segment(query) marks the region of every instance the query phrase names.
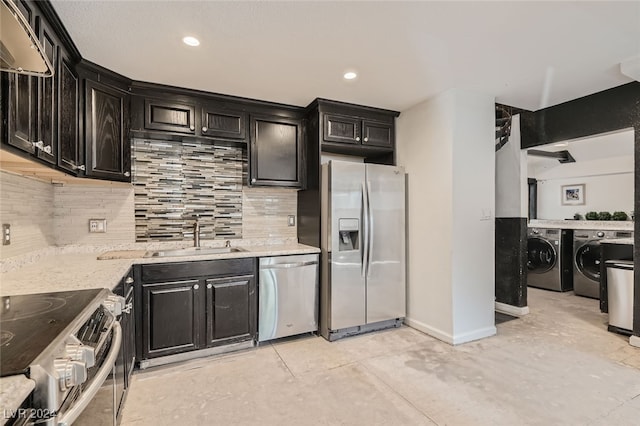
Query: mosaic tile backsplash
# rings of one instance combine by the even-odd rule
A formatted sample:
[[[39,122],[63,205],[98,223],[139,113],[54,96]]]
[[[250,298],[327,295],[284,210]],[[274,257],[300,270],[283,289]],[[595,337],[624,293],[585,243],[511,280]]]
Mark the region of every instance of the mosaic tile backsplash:
[[[242,185],[247,173],[247,159],[241,148],[216,146],[199,142],[180,142],[134,139],[132,146],[132,178],[135,194],[136,241],[160,241],[189,240],[193,238],[193,225],[195,216],[199,214],[202,239],[229,239],[242,238]]]

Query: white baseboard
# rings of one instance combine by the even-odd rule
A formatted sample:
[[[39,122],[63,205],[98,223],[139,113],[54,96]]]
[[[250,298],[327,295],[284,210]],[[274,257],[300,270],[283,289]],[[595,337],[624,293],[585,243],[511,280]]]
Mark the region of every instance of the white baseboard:
[[[529,314],[529,310],[528,306],[520,307],[515,306],[500,302],[495,302],[495,311],[506,314],[519,317]]]
[[[456,345],[478,340],[495,335],[496,335],[497,331],[495,326],[488,327],[476,330],[462,334],[455,335],[453,345]]]
[[[495,326],[485,328],[454,336],[450,334],[419,321],[414,320],[410,318],[405,318],[404,322],[408,326],[435,338],[451,345],[457,345],[495,335],[497,331]]]
[[[632,346],[640,348],[640,336],[631,335],[629,340],[629,344]]]

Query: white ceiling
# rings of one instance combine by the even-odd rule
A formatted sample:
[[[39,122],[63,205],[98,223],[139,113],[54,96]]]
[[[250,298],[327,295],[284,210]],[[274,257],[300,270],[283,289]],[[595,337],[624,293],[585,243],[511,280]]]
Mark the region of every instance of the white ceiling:
[[[497,102],[531,110],[535,110],[630,82],[619,70],[619,62],[640,54],[640,1],[564,2],[355,2],[301,1],[277,2],[157,1],[51,0],[83,57],[133,79],[304,106],[317,97],[322,97],[401,111],[450,88],[480,91],[495,96]],[[180,40],[187,35],[197,36],[202,44],[196,48],[186,47]],[[357,80],[348,82],[342,79],[343,72],[352,69],[359,73]]]

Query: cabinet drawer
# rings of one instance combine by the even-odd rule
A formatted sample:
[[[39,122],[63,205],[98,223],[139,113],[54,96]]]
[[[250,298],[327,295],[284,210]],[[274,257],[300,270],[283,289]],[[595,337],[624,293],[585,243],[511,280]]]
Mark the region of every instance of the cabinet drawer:
[[[183,104],[145,99],[145,121],[144,126],[146,129],[189,134],[195,134],[195,105]]]
[[[374,121],[364,120],[362,125],[363,129],[363,136],[362,141],[363,145],[368,145],[392,148],[393,146],[393,124]]]
[[[156,264],[142,265],[141,270],[141,278],[143,282],[159,282],[180,279],[186,277],[195,277],[243,274],[253,274],[256,262],[255,258],[241,258],[237,259],[230,259],[212,260],[189,262],[176,262]]]

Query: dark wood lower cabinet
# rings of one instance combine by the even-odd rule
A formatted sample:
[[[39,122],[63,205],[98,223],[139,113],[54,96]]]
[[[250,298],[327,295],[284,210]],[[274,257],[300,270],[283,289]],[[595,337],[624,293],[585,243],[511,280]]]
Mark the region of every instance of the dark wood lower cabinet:
[[[142,265],[137,267],[138,321],[138,359],[142,361],[148,359],[254,339],[257,327],[257,300],[255,276],[256,258],[236,259]]]
[[[237,340],[244,340],[254,335],[256,323],[255,310],[250,309],[255,286],[253,276],[239,276],[235,277],[211,279],[206,280],[206,300],[207,336],[208,346],[222,344]]]
[[[175,282],[142,284],[142,311],[143,319],[141,328],[143,344],[143,357],[149,358],[177,353],[200,348],[199,341],[200,333],[199,284],[199,280],[186,280]]]

